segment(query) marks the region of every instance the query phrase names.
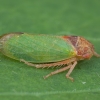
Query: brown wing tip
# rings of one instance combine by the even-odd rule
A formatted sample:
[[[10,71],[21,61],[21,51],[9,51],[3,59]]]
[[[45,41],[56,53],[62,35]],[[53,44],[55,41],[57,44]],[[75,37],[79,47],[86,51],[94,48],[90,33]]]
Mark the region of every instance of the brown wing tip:
[[[0,36],[0,38],[10,35],[19,34],[20,35],[21,34],[25,34],[22,32],[10,32],[12,33],[7,33]]]
[[[18,36],[25,33],[20,32],[10,32],[12,33],[7,33],[3,35],[0,36],[0,43],[2,43],[6,41],[10,38],[17,35]]]

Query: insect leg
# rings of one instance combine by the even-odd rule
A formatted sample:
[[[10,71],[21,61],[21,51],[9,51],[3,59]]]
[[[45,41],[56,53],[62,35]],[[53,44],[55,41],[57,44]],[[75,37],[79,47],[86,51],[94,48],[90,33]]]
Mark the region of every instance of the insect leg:
[[[76,60],[73,64],[73,66],[72,64],[67,74],[66,73],[66,77],[72,81],[73,81],[75,80],[71,77],[70,76],[71,73],[75,67],[77,63],[77,62]]]
[[[48,77],[53,75],[56,74],[57,74],[66,70],[70,68],[72,66],[70,65],[69,65],[65,67],[57,70],[53,72],[52,72],[49,74],[45,76],[44,75],[44,79],[48,78]]]
[[[29,66],[33,66],[37,68],[40,68],[40,64],[34,64],[24,60],[25,59],[20,59],[20,62],[24,62],[25,64]]]
[[[76,58],[70,58],[72,59],[68,59],[66,60],[53,63],[41,64],[37,64],[31,63],[27,61],[23,60],[25,59],[20,59],[21,62],[23,62],[29,66],[33,66],[37,68],[44,68],[49,67],[47,68],[51,67],[60,66],[71,63],[72,62],[76,61]]]
[[[23,59],[20,59],[20,61],[25,63],[26,65],[35,67],[36,68],[45,68],[45,67],[49,68],[50,67],[54,67],[58,65],[62,65],[59,63],[55,63],[51,64],[53,63],[47,64],[37,64],[31,63]]]

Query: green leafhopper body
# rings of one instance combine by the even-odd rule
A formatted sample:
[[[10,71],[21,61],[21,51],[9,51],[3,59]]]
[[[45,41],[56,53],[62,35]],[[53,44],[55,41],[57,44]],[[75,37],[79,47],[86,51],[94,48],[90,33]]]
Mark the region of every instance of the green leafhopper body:
[[[70,58],[76,55],[76,51],[75,51],[73,46],[66,42],[66,40],[65,40],[60,37],[44,35],[33,35],[25,33],[23,34],[15,34],[10,37],[8,37],[10,38],[6,40],[2,46],[1,52],[5,55],[11,58],[18,60],[23,59],[29,62],[38,63],[42,63],[55,62],[67,59],[68,58]]]
[[[11,33],[0,36],[0,52],[1,52],[5,55],[13,59],[21,61],[30,66],[35,66],[36,68],[58,66],[62,65],[66,65],[67,63],[67,66],[51,73],[44,77],[45,78],[46,78],[52,75],[66,70],[69,69],[69,71],[66,75],[66,77],[72,80],[73,82],[73,78],[69,76],[72,71],[79,60],[89,59],[94,55],[98,57],[100,56],[95,52],[92,44],[83,38],[82,37],[74,36],[62,36],[46,35],[40,34],[42,35],[36,34],[29,34],[25,33],[15,32],[16,33]]]

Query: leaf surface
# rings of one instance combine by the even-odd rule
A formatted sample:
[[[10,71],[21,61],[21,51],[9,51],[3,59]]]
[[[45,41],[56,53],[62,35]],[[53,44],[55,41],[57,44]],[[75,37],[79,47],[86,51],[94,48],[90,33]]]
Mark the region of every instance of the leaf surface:
[[[60,35],[72,35],[83,36],[94,44],[96,50],[100,55],[100,1],[98,0],[86,0],[80,1],[82,0],[41,0],[43,1],[35,0],[15,0],[17,1],[10,0],[6,1],[2,0],[0,2],[0,35],[11,32],[19,32],[36,33]],[[33,100],[31,99],[38,100],[70,100],[95,100],[93,99],[99,100],[100,98],[100,58],[95,58],[94,56],[91,60],[80,61],[74,70],[71,75],[75,80],[76,81],[72,82],[65,77],[67,71],[64,72],[53,76],[45,80],[42,77],[53,71],[57,69],[56,68],[50,69],[38,69],[31,67],[28,66],[22,63],[9,58],[4,56],[5,55],[0,54],[0,99],[3,100]]]

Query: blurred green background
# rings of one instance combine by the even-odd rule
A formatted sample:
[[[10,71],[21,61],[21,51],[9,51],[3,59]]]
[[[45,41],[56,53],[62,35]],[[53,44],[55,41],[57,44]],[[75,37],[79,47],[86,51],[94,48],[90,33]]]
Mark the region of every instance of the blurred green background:
[[[0,35],[11,32],[23,32],[41,34],[67,35],[72,35],[83,36],[94,44],[96,50],[100,55],[100,4],[100,0],[0,0]],[[73,83],[65,77],[67,71],[51,77],[46,80],[43,79],[43,76],[57,69],[53,68],[54,69],[36,69],[14,60],[6,57],[4,55],[0,54],[0,100],[18,100],[22,99],[27,100],[77,100],[100,100],[100,59],[94,57],[90,60],[86,61],[82,61],[78,63],[78,64],[71,75],[75,80]]]

